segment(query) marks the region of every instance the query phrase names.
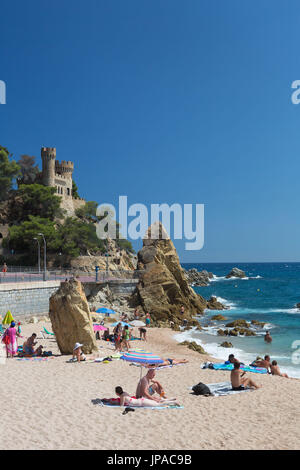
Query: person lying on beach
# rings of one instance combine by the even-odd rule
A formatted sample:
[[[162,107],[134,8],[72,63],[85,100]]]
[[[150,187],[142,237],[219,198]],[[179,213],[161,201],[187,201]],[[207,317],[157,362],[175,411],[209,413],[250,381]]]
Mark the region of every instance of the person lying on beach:
[[[136,391],[136,398],[142,398],[142,397],[153,400],[160,403],[162,400],[167,399],[164,390],[162,386],[159,382],[154,380],[155,374],[155,370],[150,368],[147,373],[138,383]],[[156,393],[161,396],[157,397],[152,396]],[[176,400],[176,398],[173,398],[169,400]]]
[[[273,375],[277,375],[282,377],[289,378],[287,374],[285,373],[281,373],[280,369],[279,368],[278,364],[276,360],[273,360],[271,366],[271,374]]]
[[[243,365],[245,364],[241,362],[236,358],[235,358],[234,354],[230,354],[228,357],[228,360],[224,362],[226,363],[224,364],[234,364],[235,362],[239,362],[241,366],[242,365]]]
[[[246,373],[245,371],[241,371],[240,369],[240,365],[239,361],[234,363],[234,368],[231,372],[230,377],[231,378],[232,390],[239,391],[239,390],[243,390],[247,387],[248,387],[257,389],[261,387],[259,386],[251,379],[244,377]]]
[[[84,345],[82,344],[77,342],[74,347],[73,352],[72,361],[76,361],[74,360],[77,359],[77,362],[85,361],[86,359],[86,358],[81,349],[81,347]]]
[[[269,374],[270,372],[271,374],[271,360],[269,355],[265,355],[264,359],[256,359],[251,365],[255,366],[253,367],[257,367],[266,368]]]
[[[186,359],[165,358],[164,358],[162,358],[164,362],[159,364],[151,364],[147,365],[148,368],[152,368],[157,366],[157,367],[173,365],[182,364],[188,363],[188,360]]]
[[[166,406],[171,405],[180,406],[175,400],[163,400],[160,402],[154,400],[150,398],[150,399],[144,397],[138,398],[129,395],[127,392],[123,391],[122,387],[118,386],[115,388],[115,392],[118,398],[102,399],[103,403],[104,401],[113,405],[124,406],[145,407],[149,407]]]

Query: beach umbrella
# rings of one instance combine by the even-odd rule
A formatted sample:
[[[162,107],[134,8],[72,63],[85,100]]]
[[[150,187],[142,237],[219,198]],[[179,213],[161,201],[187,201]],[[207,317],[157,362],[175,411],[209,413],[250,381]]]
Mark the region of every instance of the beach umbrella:
[[[103,308],[98,308],[100,309],[96,310],[96,313],[103,313],[109,316],[111,314],[115,314],[117,313],[113,310],[108,308],[102,307]]]
[[[141,370],[140,377],[142,376],[142,366],[144,365],[151,364],[156,365],[164,363],[163,359],[156,355],[150,352],[141,350],[135,350],[137,351],[132,351],[124,353],[125,354],[119,358],[121,359],[128,362],[134,363],[140,366]]]
[[[123,354],[120,359],[130,362],[132,362],[140,364],[161,364],[165,361],[164,360],[158,356],[150,352],[141,350],[137,350],[133,351],[129,351]]]
[[[103,331],[109,329],[107,328],[102,325],[97,324],[93,324],[93,330],[96,331]]]
[[[14,322],[14,319],[10,311],[8,310],[2,322],[3,325],[10,325],[13,320]]]
[[[127,326],[131,328],[131,324],[121,321],[117,321],[113,323],[112,322],[111,326],[117,326],[120,322],[122,327]]]
[[[141,327],[145,326],[145,323],[143,321],[137,320],[133,320],[131,323],[131,325],[137,327]]]

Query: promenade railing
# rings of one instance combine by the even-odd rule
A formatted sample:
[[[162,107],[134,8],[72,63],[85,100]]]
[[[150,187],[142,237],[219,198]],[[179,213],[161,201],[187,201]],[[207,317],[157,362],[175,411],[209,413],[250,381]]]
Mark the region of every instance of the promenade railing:
[[[37,268],[33,269],[28,268],[27,271],[13,271],[9,269],[7,272],[0,272],[0,284],[15,283],[21,283],[45,281],[63,281],[75,277],[82,282],[93,282],[104,283],[109,281],[124,282],[138,282],[143,272],[140,270],[102,270],[87,272],[75,270],[50,270],[46,271],[46,276],[44,275],[44,271],[38,272]]]

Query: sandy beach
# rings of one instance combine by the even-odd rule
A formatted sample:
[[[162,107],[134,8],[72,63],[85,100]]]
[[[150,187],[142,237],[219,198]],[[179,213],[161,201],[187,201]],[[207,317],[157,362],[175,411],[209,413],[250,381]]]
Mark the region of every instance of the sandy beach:
[[[188,388],[201,381],[205,383],[223,382],[229,380],[229,373],[225,371],[201,370],[200,363],[211,359],[179,345],[173,338],[174,332],[167,329],[148,328],[148,343],[138,341],[130,343],[135,347],[142,347],[163,357],[187,358],[190,363],[157,371],[156,377],[163,385],[168,396],[176,396],[183,409],[169,409],[161,410],[139,409],[125,415],[120,408],[108,408],[93,404],[92,400],[114,396],[114,386],[119,385],[133,395],[140,375],[140,369],[121,360],[115,360],[109,363],[66,363],[70,356],[59,356],[39,362],[10,359],[0,366],[1,374],[0,391],[2,400],[1,411],[1,449],[116,449],[183,450],[194,449],[298,449],[300,439],[300,380],[295,380],[257,374],[247,374],[263,387],[255,391],[220,397],[208,397],[194,396]],[[33,325],[27,324],[23,326],[22,331],[25,337],[36,331],[38,335],[38,342],[55,354],[59,353],[54,339],[41,339],[39,332],[44,325],[51,330],[51,323],[40,323]],[[102,340],[97,342],[100,348],[99,356],[106,356],[113,353],[112,346]]]

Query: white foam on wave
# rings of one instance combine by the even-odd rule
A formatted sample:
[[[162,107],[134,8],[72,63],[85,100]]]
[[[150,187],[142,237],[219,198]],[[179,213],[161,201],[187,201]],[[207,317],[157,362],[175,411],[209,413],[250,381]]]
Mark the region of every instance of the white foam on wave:
[[[218,299],[216,300],[221,303],[227,307],[230,307],[230,309],[234,309],[236,306],[236,304],[230,301],[228,301],[228,300],[218,296],[214,296]]]
[[[237,357],[243,362],[247,363],[247,364],[253,361],[253,354],[247,353],[237,348],[226,348],[226,350],[217,343],[206,343],[202,341],[199,337],[193,336],[193,332],[195,334],[196,329],[193,329],[188,331],[174,335],[174,339],[180,343],[184,341],[189,341],[189,342],[193,341],[197,344],[203,347],[208,354],[213,357],[222,361],[227,360],[229,354],[233,354]]]
[[[231,278],[227,278],[224,276],[219,276],[213,275],[213,278],[209,279],[210,282],[223,281],[240,280],[258,279],[262,279],[262,276],[259,275],[255,276],[247,276],[242,278],[234,276],[230,277]]]

